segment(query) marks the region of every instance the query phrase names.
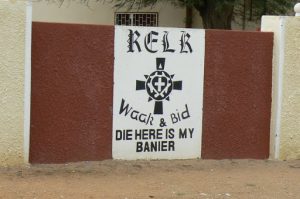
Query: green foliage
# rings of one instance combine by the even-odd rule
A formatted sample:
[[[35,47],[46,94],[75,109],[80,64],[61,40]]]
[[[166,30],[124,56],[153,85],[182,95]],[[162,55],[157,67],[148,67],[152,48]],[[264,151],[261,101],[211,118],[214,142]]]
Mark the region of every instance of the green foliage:
[[[291,14],[293,6],[294,6],[297,1],[298,0],[237,0],[235,6],[233,16],[233,20],[238,24],[242,25],[244,29],[247,22],[252,21],[258,23],[263,15],[286,15]]]
[[[263,4],[258,0],[256,0],[258,5],[256,6],[262,10],[262,14],[277,15],[283,15],[287,14],[287,11],[292,10],[296,2],[295,0],[265,0],[265,4]],[[262,8],[264,9],[261,9]]]
[[[123,7],[127,7],[129,9],[139,9],[143,7],[151,6],[151,7],[155,5],[160,0],[116,0],[115,6],[118,8]]]
[[[251,8],[254,12],[252,17],[256,17],[260,18],[263,15],[286,15],[288,11],[292,10],[293,6],[294,6],[296,1],[294,0],[247,0],[246,3],[246,11],[249,11]],[[240,1],[239,3],[241,4],[242,2]]]
[[[116,0],[116,2],[115,6],[118,7],[126,7],[131,9],[135,9],[144,7],[149,6],[153,6],[160,1],[161,2],[168,2],[173,4],[176,5],[191,7],[203,7],[207,6],[208,3],[213,1],[216,2],[216,9],[220,8],[222,5],[227,4],[234,4],[236,0]]]

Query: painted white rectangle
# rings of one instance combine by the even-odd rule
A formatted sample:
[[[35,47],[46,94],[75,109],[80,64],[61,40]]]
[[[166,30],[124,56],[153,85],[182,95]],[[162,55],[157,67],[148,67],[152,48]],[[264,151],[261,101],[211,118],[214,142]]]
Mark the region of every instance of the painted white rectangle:
[[[205,31],[197,29],[159,28],[149,27],[137,27],[115,26],[115,48],[113,122],[113,159],[178,159],[199,158],[201,154],[202,120],[204,63],[205,39]]]

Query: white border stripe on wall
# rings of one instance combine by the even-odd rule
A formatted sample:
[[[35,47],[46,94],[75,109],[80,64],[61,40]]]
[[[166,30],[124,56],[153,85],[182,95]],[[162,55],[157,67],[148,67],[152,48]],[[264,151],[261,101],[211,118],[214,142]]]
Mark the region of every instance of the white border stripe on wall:
[[[275,159],[279,159],[280,151],[280,135],[281,121],[282,97],[283,77],[284,58],[285,42],[285,19],[282,17],[280,17],[280,23],[279,21],[280,26],[279,33],[279,43],[278,50],[279,48],[278,63],[278,79],[277,84],[278,82],[277,89],[278,87],[277,96],[277,105],[276,103],[277,112],[275,120]]]
[[[32,34],[31,36],[32,30],[32,5],[29,1],[26,6],[26,18],[25,47],[25,67],[24,74],[25,72],[24,85],[24,161],[25,163],[29,163],[29,157],[30,137],[30,114],[31,94],[31,40]]]

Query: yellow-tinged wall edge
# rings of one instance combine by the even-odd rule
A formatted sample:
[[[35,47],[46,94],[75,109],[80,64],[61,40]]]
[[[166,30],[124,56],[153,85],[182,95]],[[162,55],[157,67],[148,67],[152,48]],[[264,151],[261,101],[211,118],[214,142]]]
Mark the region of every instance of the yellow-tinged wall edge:
[[[26,5],[26,21],[25,42],[25,62],[24,69],[25,67],[24,86],[24,162],[25,164],[29,163],[30,140],[30,118],[31,96],[31,56],[32,34],[32,4],[33,3],[29,2]]]
[[[0,166],[18,166],[28,164],[29,138],[29,122],[28,111],[30,108],[26,107],[29,103],[28,99],[30,87],[28,75],[30,66],[30,51],[28,46],[31,46],[31,41],[28,41],[29,35],[31,35],[31,28],[28,24],[30,17],[28,16],[31,6],[24,1],[4,1],[0,1],[0,85]],[[25,145],[24,139],[28,143]],[[24,128],[28,129],[26,132]]]

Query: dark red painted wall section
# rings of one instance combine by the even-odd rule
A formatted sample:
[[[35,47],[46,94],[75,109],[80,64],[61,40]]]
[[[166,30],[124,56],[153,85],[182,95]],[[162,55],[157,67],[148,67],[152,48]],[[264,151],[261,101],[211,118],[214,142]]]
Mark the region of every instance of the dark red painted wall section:
[[[114,26],[75,25],[42,23],[33,23],[32,42],[32,86],[30,156],[30,163],[60,163],[90,160],[88,161],[108,159],[112,157],[112,120],[113,74]]]
[[[206,30],[205,74],[204,91],[203,126],[202,158],[207,159],[248,158],[263,159],[269,157],[269,146],[271,99],[272,69],[272,59],[273,37],[272,33]]]

